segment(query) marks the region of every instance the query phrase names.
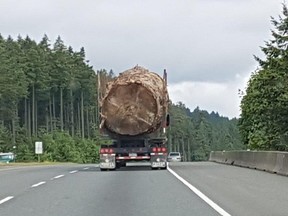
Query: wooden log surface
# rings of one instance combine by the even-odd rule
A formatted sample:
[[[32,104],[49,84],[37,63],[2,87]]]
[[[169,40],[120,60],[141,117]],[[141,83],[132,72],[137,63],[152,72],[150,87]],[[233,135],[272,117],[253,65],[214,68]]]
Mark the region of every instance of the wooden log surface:
[[[118,77],[109,83],[108,82],[106,93],[101,103],[101,115],[102,119],[101,126],[116,134],[132,136],[153,132],[158,129],[162,122],[167,109],[169,99],[166,85],[164,80],[157,74],[149,71],[142,67],[137,66],[122,73],[120,73]]]

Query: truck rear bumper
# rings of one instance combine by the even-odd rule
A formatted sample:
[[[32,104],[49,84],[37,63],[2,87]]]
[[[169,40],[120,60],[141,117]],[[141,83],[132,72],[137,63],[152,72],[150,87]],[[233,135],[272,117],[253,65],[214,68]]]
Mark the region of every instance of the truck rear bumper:
[[[150,156],[119,156],[115,158],[118,160],[146,160],[150,159]]]

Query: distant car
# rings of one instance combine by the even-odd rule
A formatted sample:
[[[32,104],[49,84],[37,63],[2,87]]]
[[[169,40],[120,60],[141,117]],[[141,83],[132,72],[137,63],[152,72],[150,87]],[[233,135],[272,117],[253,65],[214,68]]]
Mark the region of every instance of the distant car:
[[[14,161],[15,157],[14,153],[8,152],[10,153],[0,153],[0,163],[9,163]]]
[[[170,152],[168,155],[168,159],[167,157],[168,162],[181,162],[181,156],[180,152]]]

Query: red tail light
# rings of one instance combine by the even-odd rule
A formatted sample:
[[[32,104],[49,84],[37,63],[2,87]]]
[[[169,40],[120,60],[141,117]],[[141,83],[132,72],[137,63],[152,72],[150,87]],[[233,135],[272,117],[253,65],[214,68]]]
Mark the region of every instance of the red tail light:
[[[167,152],[167,148],[163,147],[153,147],[152,150],[152,152],[156,152],[160,153],[164,152],[162,153]]]
[[[110,154],[114,153],[114,149],[110,148],[101,148],[100,151],[101,154]]]
[[[110,155],[112,153],[114,153],[114,151],[111,147],[109,150]]]

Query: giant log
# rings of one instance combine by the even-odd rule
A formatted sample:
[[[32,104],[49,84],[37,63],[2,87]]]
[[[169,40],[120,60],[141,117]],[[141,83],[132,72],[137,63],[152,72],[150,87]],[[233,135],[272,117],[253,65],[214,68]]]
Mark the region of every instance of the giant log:
[[[156,73],[150,71],[140,66],[136,66],[119,74],[116,78],[107,84],[106,94],[101,101],[100,105],[101,115],[101,123],[100,128],[104,129],[111,134],[122,136],[138,136],[146,134],[150,134],[159,129],[165,120],[169,101],[167,86],[166,74],[163,78]]]

